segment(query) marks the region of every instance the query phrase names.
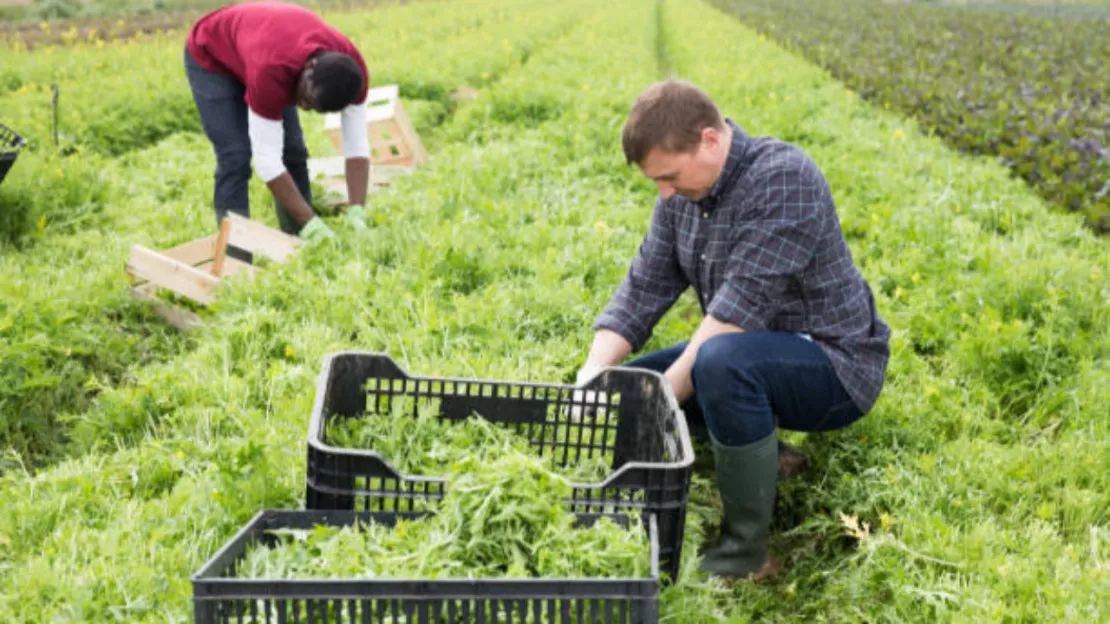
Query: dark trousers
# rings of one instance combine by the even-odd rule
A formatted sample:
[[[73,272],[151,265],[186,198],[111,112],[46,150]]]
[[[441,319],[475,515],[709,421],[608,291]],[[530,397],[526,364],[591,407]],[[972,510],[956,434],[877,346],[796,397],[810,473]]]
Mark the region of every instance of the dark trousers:
[[[844,389],[827,357],[817,344],[794,334],[774,332],[741,332],[715,336],[704,343],[698,352],[692,372],[694,396],[682,406],[692,431],[706,430],[724,446],[739,446],[760,440],[771,434],[777,426],[788,430],[814,432],[842,428],[863,416]],[[682,354],[686,342],[628,361],[624,366],[644,368],[663,373]]]
[[[183,57],[188,80],[204,131],[213,146],[217,163],[213,198],[217,225],[229,211],[250,218],[248,185],[252,176],[251,147],[248,129],[248,110],[245,100],[245,86],[234,77],[210,72],[200,67],[186,49]],[[284,142],[282,158],[285,166],[306,201],[311,202],[311,191],[307,163],[308,155],[296,107],[286,107],[283,112]],[[300,227],[289,215],[288,210],[275,200],[275,209],[282,232],[296,234]]]

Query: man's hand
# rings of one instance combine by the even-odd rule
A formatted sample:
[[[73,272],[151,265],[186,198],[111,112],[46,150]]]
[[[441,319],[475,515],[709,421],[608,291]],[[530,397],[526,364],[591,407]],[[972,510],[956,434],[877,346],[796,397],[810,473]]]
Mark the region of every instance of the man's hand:
[[[593,378],[601,371],[602,367],[588,364],[580,368],[576,376],[575,384],[577,387],[581,387]]]
[[[344,215],[344,221],[356,231],[364,231],[368,230],[367,224],[368,216],[365,209],[362,205],[355,204],[348,207]]]
[[[334,232],[317,216],[315,216],[304,225],[299,234],[301,238],[310,244],[314,244],[322,240],[335,237]]]
[[[680,405],[684,403],[693,396],[694,390],[691,375],[698,351],[703,344],[709,339],[720,334],[745,331],[734,324],[721,321],[707,314],[678,359],[669,367],[664,376],[671,386],[677,401]]]

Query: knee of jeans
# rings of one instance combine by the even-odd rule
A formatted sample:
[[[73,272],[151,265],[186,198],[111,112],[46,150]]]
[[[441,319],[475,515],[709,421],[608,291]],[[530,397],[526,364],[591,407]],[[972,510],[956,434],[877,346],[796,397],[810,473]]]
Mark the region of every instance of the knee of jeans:
[[[249,178],[252,172],[251,159],[251,152],[248,150],[226,150],[217,153],[217,174],[224,176],[245,176]]]
[[[727,373],[728,369],[733,368],[747,359],[739,356],[744,349],[743,333],[728,333],[711,337],[700,346],[696,355],[693,370],[695,376],[700,376],[706,379]]]
[[[702,344],[697,353],[692,372],[693,382],[697,393],[708,399],[718,391],[723,392],[739,383],[754,389],[759,383],[756,369],[757,353],[745,354],[751,351],[750,338],[743,333],[729,333],[712,337]]]

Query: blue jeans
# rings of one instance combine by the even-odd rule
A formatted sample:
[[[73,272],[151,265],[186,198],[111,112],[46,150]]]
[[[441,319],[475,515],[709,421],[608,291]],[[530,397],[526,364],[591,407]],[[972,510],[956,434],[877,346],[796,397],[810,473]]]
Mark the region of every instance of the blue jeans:
[[[213,146],[217,163],[215,172],[214,203],[217,225],[229,211],[250,218],[248,186],[252,175],[251,148],[248,127],[248,110],[245,100],[245,86],[234,77],[207,71],[200,67],[186,48],[184,55],[184,62],[188,80],[204,131]],[[296,107],[286,107],[283,112],[284,141],[282,158],[285,166],[305,200],[311,204],[311,190],[307,163],[308,155]],[[275,209],[281,229],[287,233],[296,234],[301,227],[289,216],[287,209],[275,200]]]
[[[758,331],[722,334],[707,340],[699,349],[692,372],[694,396],[682,406],[692,431],[707,429],[714,439],[726,446],[739,446],[760,440],[771,434],[777,426],[788,430],[812,432],[843,428],[863,416],[844,389],[828,358],[817,344],[797,335],[786,333]],[[661,373],[666,371],[685,349],[686,342],[628,361],[624,366],[650,369]]]

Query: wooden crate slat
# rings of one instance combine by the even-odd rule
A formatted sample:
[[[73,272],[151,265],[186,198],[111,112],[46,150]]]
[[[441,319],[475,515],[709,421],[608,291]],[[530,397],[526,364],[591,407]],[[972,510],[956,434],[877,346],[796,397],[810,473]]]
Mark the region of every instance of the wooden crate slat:
[[[406,139],[406,143],[412,151],[412,165],[422,165],[427,159],[427,153],[405,109],[398,100],[395,112],[395,117],[396,121],[401,128],[402,132]]]
[[[157,295],[158,290],[168,290],[203,305],[212,304],[215,299],[215,287],[226,277],[241,275],[252,277],[259,271],[257,267],[226,255],[227,243],[278,261],[284,261],[301,246],[300,239],[231,213],[220,224],[220,233],[191,241],[157,253],[141,245],[133,245],[126,268],[132,287],[128,290],[132,296],[152,302],[152,312],[183,332],[204,324],[198,315],[162,300]],[[222,263],[222,271],[217,267]]]
[[[180,261],[186,264],[195,265],[211,260],[214,254],[216,235],[212,235],[206,237],[194,240],[174,247],[161,252],[161,254]]]
[[[325,200],[335,205],[346,205],[348,201],[343,156],[326,158],[310,159],[308,164],[310,171],[310,178],[324,189],[326,193]],[[395,165],[372,165],[370,169],[370,178],[367,191],[368,195],[388,187],[393,179],[399,176],[411,174],[414,170],[410,167]]]
[[[373,164],[415,166],[422,164],[427,160],[427,153],[408,115],[400,98],[398,85],[389,85],[368,90],[366,123],[371,147]],[[325,120],[325,130],[336,150],[342,153],[342,118],[340,113],[329,113]],[[390,134],[389,140],[381,136],[384,131]],[[396,148],[397,154],[392,153],[391,147]]]
[[[268,227],[230,212],[228,218],[233,222],[228,240],[230,244],[250,252],[265,256],[277,262],[283,262],[297,251],[303,242],[299,238]]]
[[[225,258],[225,265],[223,274],[221,279],[242,274],[252,278],[257,272],[258,268],[229,256]],[[212,259],[196,265],[196,268],[205,272],[212,273],[211,266],[213,263]]]
[[[127,269],[131,275],[149,281],[155,286],[169,290],[203,304],[208,304],[215,300],[211,290],[218,282],[217,278],[184,262],[165,256],[139,245],[133,245]]]

